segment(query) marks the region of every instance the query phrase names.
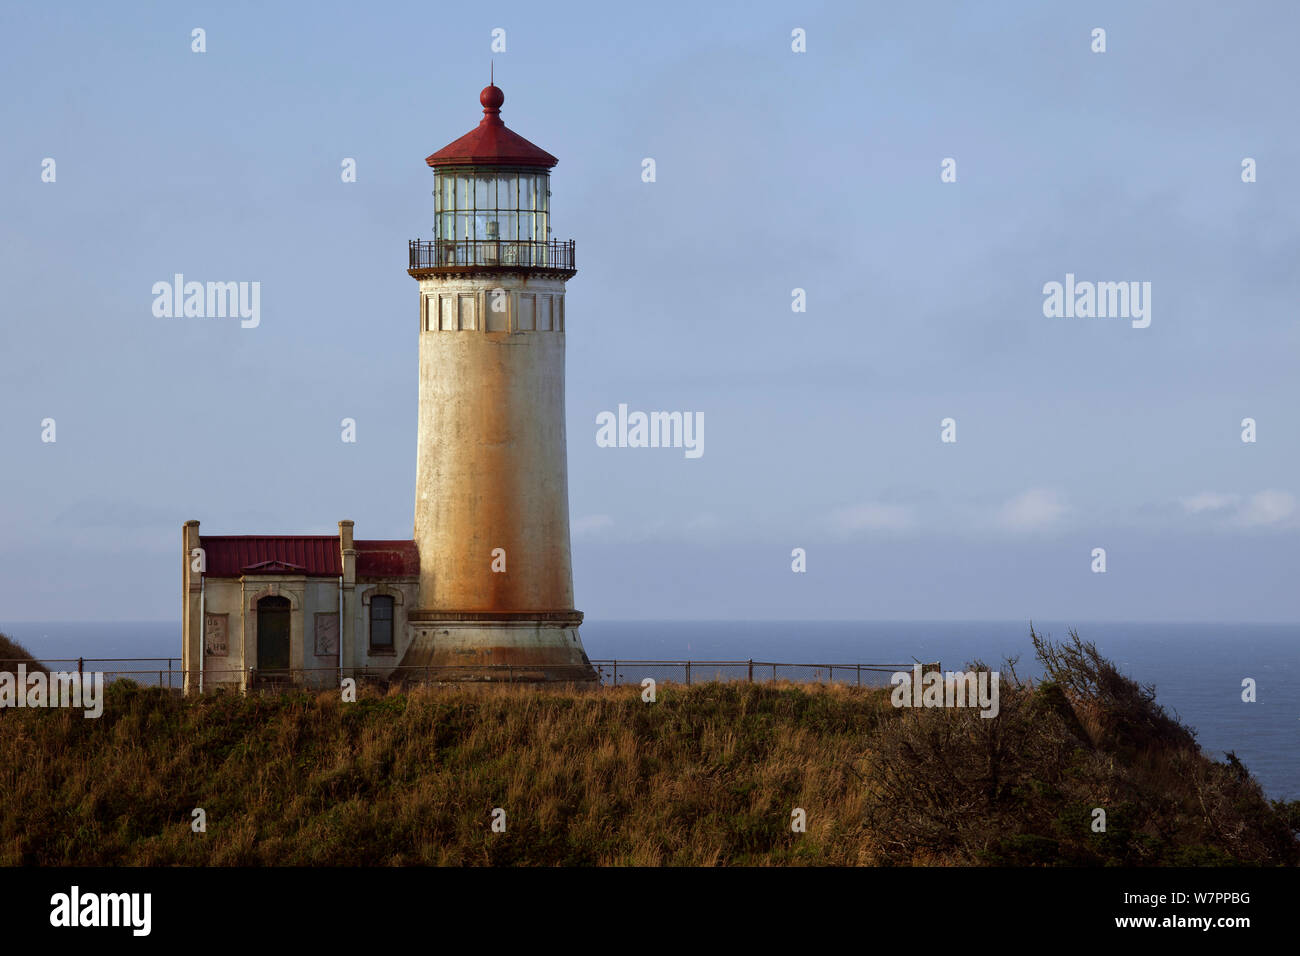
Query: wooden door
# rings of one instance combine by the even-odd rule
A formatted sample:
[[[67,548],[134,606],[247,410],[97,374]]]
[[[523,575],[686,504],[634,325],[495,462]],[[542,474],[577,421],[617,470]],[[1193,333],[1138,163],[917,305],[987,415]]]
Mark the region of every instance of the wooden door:
[[[290,603],[287,598],[274,596],[262,598],[258,603],[257,614],[257,668],[260,677],[288,679],[290,666]]]

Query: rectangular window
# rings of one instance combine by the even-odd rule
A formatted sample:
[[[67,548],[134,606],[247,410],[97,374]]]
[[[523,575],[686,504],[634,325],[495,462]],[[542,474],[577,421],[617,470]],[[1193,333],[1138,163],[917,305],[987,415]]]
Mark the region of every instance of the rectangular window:
[[[485,295],[486,302],[485,315],[485,332],[508,332],[509,304],[510,297],[508,292],[498,294],[492,290],[488,290]]]
[[[552,297],[548,295],[539,295],[538,301],[537,326],[539,330],[546,331],[550,331],[552,327],[551,309]]]
[[[455,331],[458,327],[458,321],[455,298],[451,295],[443,295],[439,297],[440,321],[440,330],[445,331]]]
[[[458,294],[459,320],[459,330],[473,330],[477,329],[476,320],[476,294]]]
[[[536,329],[535,320],[536,313],[535,306],[536,295],[520,293],[518,297],[518,327],[520,331],[532,331]]]
[[[382,595],[376,595],[371,598],[370,607],[370,650],[393,650],[393,612],[394,600],[392,596]]]

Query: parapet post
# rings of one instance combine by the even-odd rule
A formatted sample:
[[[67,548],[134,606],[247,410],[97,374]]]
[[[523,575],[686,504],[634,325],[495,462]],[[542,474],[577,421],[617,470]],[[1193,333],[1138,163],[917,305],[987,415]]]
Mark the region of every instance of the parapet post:
[[[193,571],[194,551],[200,547],[200,521],[191,519],[183,525],[182,559],[183,587],[183,607],[182,624],[183,630],[182,655],[183,689],[186,694],[198,689],[198,676],[203,648],[203,613],[201,605],[202,572]]]
[[[340,587],[340,597],[338,638],[339,644],[338,654],[340,681],[345,675],[345,669],[350,669],[353,664],[355,611],[356,557],[353,520],[345,519],[338,522],[342,572]]]

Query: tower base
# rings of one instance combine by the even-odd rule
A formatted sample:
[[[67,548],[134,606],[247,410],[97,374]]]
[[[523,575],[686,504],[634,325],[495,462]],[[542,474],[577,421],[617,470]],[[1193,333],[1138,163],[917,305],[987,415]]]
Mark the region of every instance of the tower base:
[[[408,617],[407,627],[410,640],[405,654],[393,677],[454,682],[558,682],[596,685],[599,681],[577,633],[583,615],[579,612],[528,615],[416,611]]]

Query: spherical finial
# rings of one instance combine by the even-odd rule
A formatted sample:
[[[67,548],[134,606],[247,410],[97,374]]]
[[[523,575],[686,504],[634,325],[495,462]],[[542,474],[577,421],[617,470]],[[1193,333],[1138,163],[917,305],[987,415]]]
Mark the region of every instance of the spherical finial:
[[[504,95],[501,89],[492,84],[483,89],[480,95],[480,101],[485,110],[499,110],[504,101]]]

